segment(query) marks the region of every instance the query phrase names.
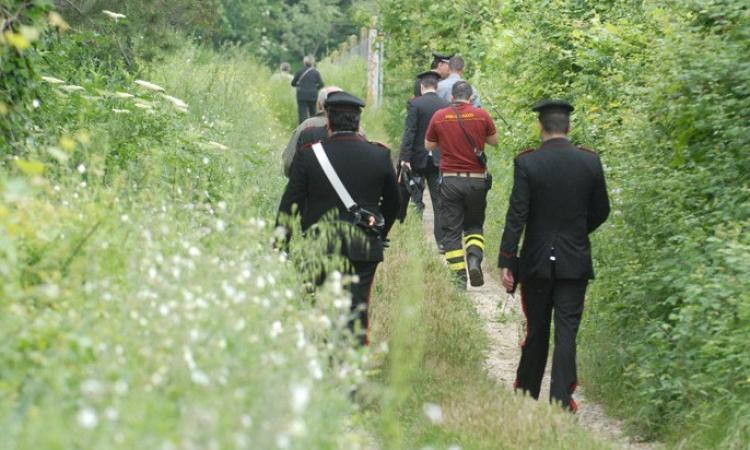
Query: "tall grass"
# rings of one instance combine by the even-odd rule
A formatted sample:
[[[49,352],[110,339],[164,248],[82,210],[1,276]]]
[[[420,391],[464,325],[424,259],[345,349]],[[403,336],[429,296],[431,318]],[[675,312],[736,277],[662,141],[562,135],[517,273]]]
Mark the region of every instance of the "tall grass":
[[[340,281],[333,279],[310,303],[292,263],[271,249],[271,220],[283,182],[277,157],[289,129],[272,113],[279,94],[266,80],[270,74],[238,49],[219,53],[187,46],[139,75],[190,105],[184,113],[157,92],[137,88],[130,76],[88,71],[63,59],[35,60],[37,70],[84,88],[70,93],[42,83],[34,133],[20,156],[5,155],[0,170],[0,236],[3,298],[0,302],[0,410],[1,448],[358,448],[364,439],[350,421],[355,408],[347,395],[364,379],[363,368],[368,354],[354,351],[343,329],[348,309]],[[76,44],[63,40],[48,49],[54,54],[63,54]],[[117,96],[113,92],[126,92],[136,97]],[[319,257],[299,250],[308,260]]]

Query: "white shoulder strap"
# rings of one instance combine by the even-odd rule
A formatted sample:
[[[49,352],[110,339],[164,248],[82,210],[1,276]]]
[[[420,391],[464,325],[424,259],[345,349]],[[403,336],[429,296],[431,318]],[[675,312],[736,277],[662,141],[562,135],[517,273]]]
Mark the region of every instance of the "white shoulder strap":
[[[352,198],[347,190],[344,186],[336,172],[332,166],[322,146],[320,142],[313,144],[312,148],[319,163],[329,181],[335,190],[348,211],[352,211],[357,205]]]

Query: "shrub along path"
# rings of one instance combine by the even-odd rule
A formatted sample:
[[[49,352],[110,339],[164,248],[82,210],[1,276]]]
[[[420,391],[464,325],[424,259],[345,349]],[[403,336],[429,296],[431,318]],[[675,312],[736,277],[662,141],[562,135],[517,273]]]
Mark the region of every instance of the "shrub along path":
[[[468,294],[483,322],[490,344],[485,365],[487,372],[502,385],[512,389],[516,374],[516,369],[520,356],[520,343],[524,336],[524,319],[520,306],[520,297],[518,293],[512,297],[506,294],[499,282],[497,274],[487,270],[491,261],[485,260],[484,264],[485,278],[485,285],[481,287],[468,287]],[[580,424],[589,430],[596,436],[627,449],[649,450],[663,448],[661,444],[650,442],[641,442],[637,437],[630,437],[624,433],[621,421],[607,415],[601,406],[586,399],[583,387],[579,387],[574,397],[580,408],[576,416]],[[434,244],[433,226],[434,218],[429,193],[424,194],[429,198],[425,200],[426,208],[423,217],[423,227],[428,240]],[[546,399],[549,392],[550,374],[549,364],[543,381],[541,398]]]

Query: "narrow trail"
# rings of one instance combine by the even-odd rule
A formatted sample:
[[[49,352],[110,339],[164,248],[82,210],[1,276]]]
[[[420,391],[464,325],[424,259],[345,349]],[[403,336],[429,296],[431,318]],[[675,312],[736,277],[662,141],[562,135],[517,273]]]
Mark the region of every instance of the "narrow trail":
[[[490,350],[485,365],[490,375],[508,389],[512,389],[516,374],[516,369],[520,356],[520,344],[524,336],[524,318],[521,311],[518,293],[515,298],[506,294],[499,281],[497,274],[488,269],[491,261],[485,260],[483,264],[485,275],[485,284],[481,287],[468,287],[468,294],[481,318],[490,341]],[[574,396],[579,408],[576,417],[579,423],[595,435],[625,449],[636,450],[654,450],[663,448],[661,444],[650,442],[640,442],[624,434],[622,422],[605,414],[601,406],[586,399],[583,387],[579,387]],[[423,227],[428,240],[434,244],[433,228],[434,216],[428,192],[425,192],[425,209],[423,217]],[[543,382],[540,398],[545,398],[549,395],[550,371],[548,365]]]

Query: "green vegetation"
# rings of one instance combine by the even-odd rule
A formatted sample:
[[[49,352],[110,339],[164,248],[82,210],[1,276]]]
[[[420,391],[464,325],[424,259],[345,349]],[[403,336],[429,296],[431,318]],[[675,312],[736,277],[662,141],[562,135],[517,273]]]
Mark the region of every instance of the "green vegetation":
[[[103,9],[127,16],[118,20],[119,47],[123,49],[138,47],[140,57],[151,58],[159,56],[159,49],[173,49],[180,45],[182,37],[173,35],[175,30],[217,47],[232,43],[245,45],[257,60],[275,65],[283,60],[299,66],[304,55],[313,54],[321,58],[350,36],[359,34],[359,24],[369,22],[370,1],[332,0],[303,0],[291,1],[251,0],[129,0],[125,2],[114,0],[61,0],[55,2],[72,25],[99,28]]]
[[[343,328],[348,305],[341,298],[341,281],[333,281],[311,302],[305,296],[295,267],[271,250],[271,219],[283,184],[277,155],[289,134],[269,111],[284,92],[275,92],[266,81],[270,74],[240,50],[219,53],[187,45],[164,57],[164,63],[129,72],[119,53],[105,64],[100,57],[113,38],[80,31],[59,36],[42,32],[50,11],[40,7],[37,16],[20,16],[3,42],[3,119],[14,117],[5,132],[0,155],[0,409],[1,448],[358,448],[364,433],[351,425],[350,389],[362,382],[367,354],[353,351]],[[41,31],[34,46],[16,44],[32,32],[20,23]],[[315,260],[315,253],[300,248],[293,257]]]
[[[594,237],[598,279],[591,288],[581,343],[584,380],[589,394],[605,402],[611,413],[624,415],[635,429],[692,448],[744,448],[750,440],[750,355],[746,348],[750,340],[750,239],[750,203],[747,111],[750,106],[750,67],[743,62],[750,51],[750,16],[745,1],[707,1],[608,2],[595,0],[536,2],[491,0],[447,2],[381,0],[381,23],[387,37],[388,58],[386,90],[390,100],[389,130],[395,136],[402,122],[403,98],[408,98],[414,74],[427,66],[430,50],[456,51],[467,57],[469,78],[475,82],[489,110],[509,122],[497,121],[504,139],[493,163],[500,180],[510,169],[510,156],[537,143],[537,130],[529,105],[543,97],[566,97],[576,105],[573,140],[597,150],[605,161],[614,208],[610,222]],[[499,239],[505,191],[491,193],[493,238]]]

